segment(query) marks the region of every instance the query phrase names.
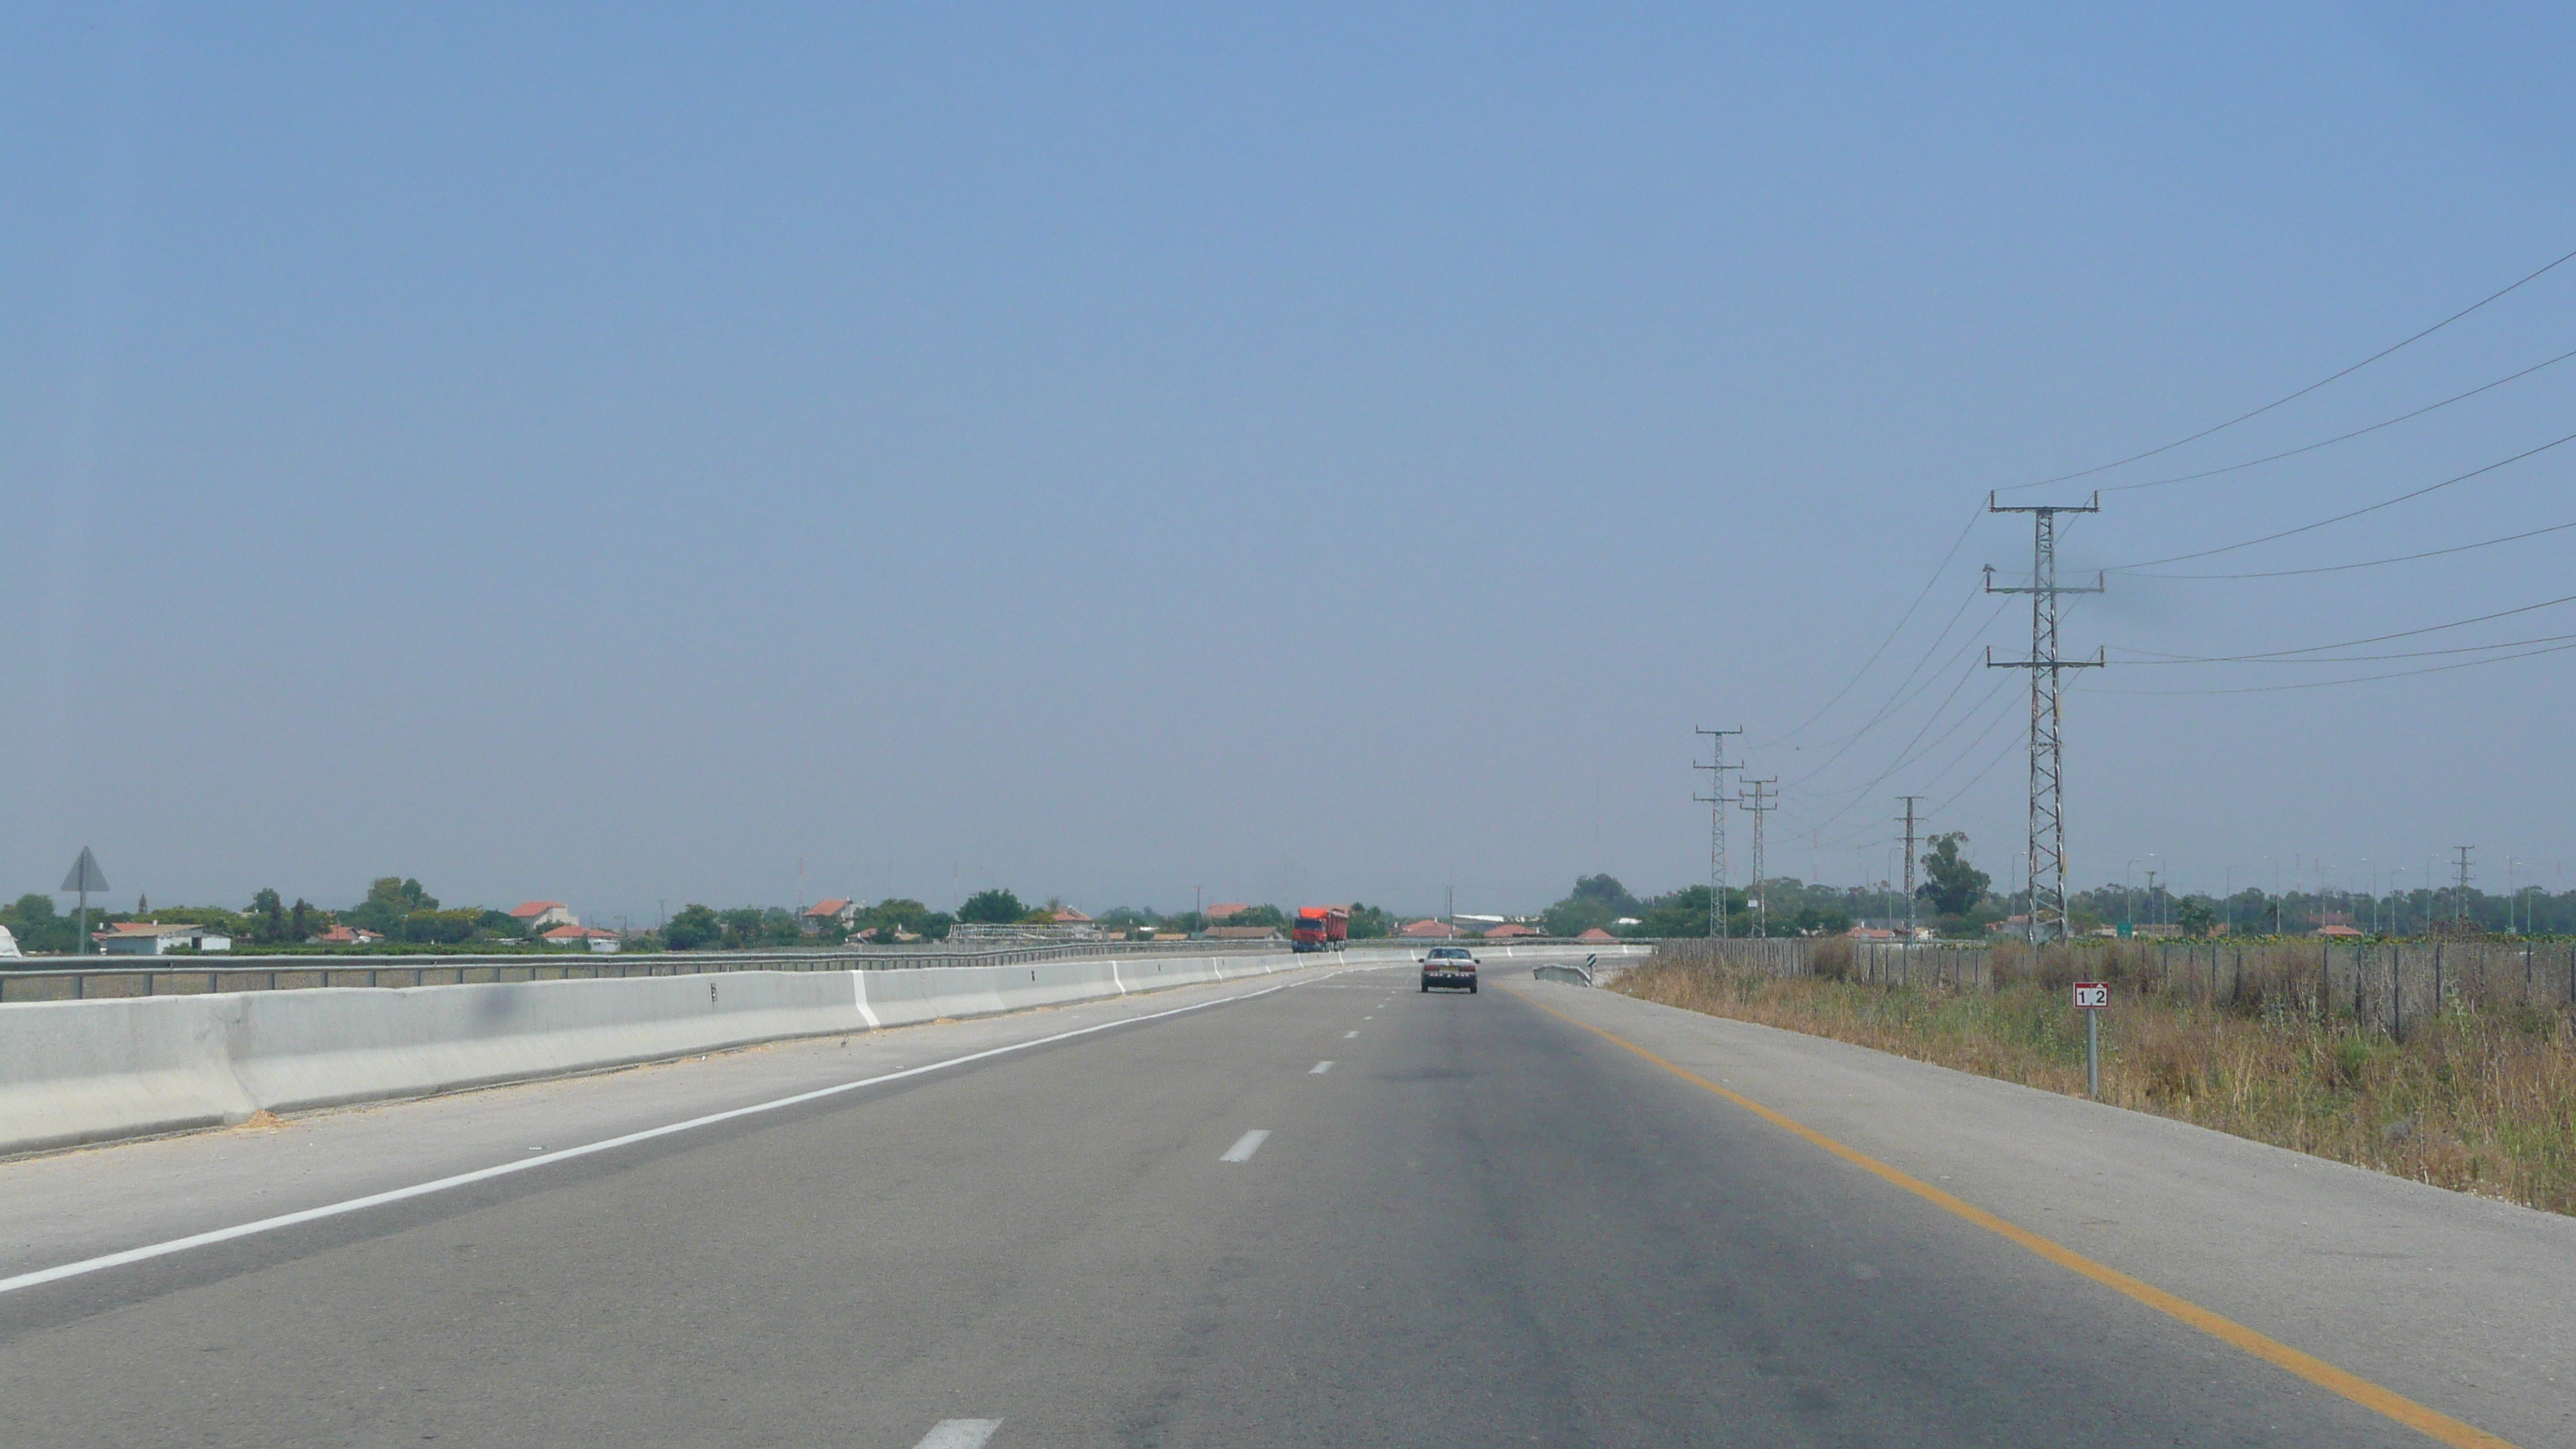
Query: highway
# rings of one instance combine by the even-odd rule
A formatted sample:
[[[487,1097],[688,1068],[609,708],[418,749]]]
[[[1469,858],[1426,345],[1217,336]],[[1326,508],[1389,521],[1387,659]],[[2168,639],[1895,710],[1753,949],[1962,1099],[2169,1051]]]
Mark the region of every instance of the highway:
[[[2281,1153],[1934,1069],[1492,970],[1481,995],[1417,993],[1409,965],[1351,966],[1004,1017],[793,1043],[668,1065],[0,1164],[0,1445],[29,1446],[768,1446],[1787,1445],[2389,1445],[2576,1442],[2559,1378],[2576,1238],[2554,1219],[2353,1173],[2282,1173]],[[2047,1257],[1972,1215],[1990,1211],[2241,1329],[2257,1348]],[[287,1213],[330,1210],[307,1221],[27,1284],[21,1276]],[[2346,1263],[2287,1251],[2340,1228],[2328,1211],[2357,1213],[2373,1237]],[[2338,1390],[2266,1356],[2268,1341],[2319,1357],[2363,1386]],[[347,1211],[340,1204],[508,1164],[526,1167]],[[744,1108],[742,1114],[568,1157],[569,1150]],[[2503,1437],[2407,1427],[2405,1405]],[[2210,1202],[2247,1198],[2241,1225]]]

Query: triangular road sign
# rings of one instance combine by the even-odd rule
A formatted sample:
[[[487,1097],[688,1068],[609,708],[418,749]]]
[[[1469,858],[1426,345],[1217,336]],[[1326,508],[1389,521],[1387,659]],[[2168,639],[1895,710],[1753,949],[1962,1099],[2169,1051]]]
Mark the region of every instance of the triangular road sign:
[[[84,845],[60,888],[64,893],[104,893],[110,887],[90,847]]]

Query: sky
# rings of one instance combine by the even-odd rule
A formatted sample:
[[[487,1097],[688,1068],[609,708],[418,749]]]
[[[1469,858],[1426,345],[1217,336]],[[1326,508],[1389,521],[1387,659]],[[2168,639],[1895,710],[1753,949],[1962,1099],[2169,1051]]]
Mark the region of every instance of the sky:
[[[2576,603],[2413,634],[2574,594],[2566,532],[2401,563],[2374,562],[2576,521],[2576,442],[2344,521],[2306,529],[2576,432],[2576,359],[2297,457],[2178,482],[2391,420],[2576,349],[2576,261],[2250,421],[2097,473],[2286,397],[2443,321],[2576,249],[2576,22],[2562,6],[1288,6],[6,7],[0,40],[0,496],[7,499],[0,896],[50,888],[87,843],[121,896],[238,905],[263,886],[341,906],[392,872],[456,904],[559,897],[596,922],[678,907],[902,895],[944,906],[987,884],[1096,909],[1236,899],[1528,911],[1603,869],[1642,893],[1707,879],[1702,726],[1746,729],[1729,756],[1780,782],[1765,873],[1861,883],[1893,874],[1900,794],[2012,884],[2023,853],[2027,676],[1982,665],[2028,652],[2027,599],[1978,591],[2028,574],[2031,523],[1985,501],[2102,502],[2061,520],[2060,581],[2106,584],[2065,604],[2064,649],[2115,665],[2068,678],[2067,822],[2074,882],[2406,884],[2466,843],[2486,889],[2564,870],[2576,654],[2478,647],[2576,634]],[[2400,635],[2343,663],[2175,663]],[[1748,870],[1750,815],[1735,813],[1730,876]]]

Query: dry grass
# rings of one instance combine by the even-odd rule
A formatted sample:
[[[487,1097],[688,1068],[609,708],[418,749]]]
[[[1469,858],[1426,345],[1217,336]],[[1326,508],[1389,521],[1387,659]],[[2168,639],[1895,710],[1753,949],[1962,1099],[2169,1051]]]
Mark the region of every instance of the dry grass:
[[[2103,1023],[2103,1100],[2287,1148],[2551,1211],[2576,1214],[2576,1018],[2558,1006],[2476,1005],[2463,994],[2400,1040],[2317,1012],[2313,997],[2287,982],[2260,984],[2230,1005],[2129,985]],[[1893,987],[1837,978],[1820,960],[1818,977],[1786,977],[1708,961],[1658,957],[1618,980],[1613,989],[1648,1000],[1835,1039],[2056,1092],[2084,1092],[2083,1026],[2052,971],[2005,973],[1991,992],[1932,985]]]

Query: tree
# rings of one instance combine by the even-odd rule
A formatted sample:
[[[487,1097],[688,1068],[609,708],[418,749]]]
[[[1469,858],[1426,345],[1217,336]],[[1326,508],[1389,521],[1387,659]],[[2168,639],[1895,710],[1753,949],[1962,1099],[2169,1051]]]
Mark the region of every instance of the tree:
[[[1391,937],[1399,924],[1390,913],[1378,907],[1355,903],[1351,908],[1348,932],[1351,939],[1377,939]]]
[[[247,912],[253,921],[257,940],[268,945],[287,941],[287,924],[284,904],[278,892],[270,888],[264,888],[255,893]]]
[[[392,940],[405,937],[405,920],[418,912],[438,912],[440,900],[427,894],[418,879],[389,876],[372,881],[365,901],[345,914],[348,923],[377,933]]]
[[[669,920],[662,933],[666,946],[673,951],[694,951],[708,948],[716,943],[724,934],[724,924],[713,909],[702,904],[691,903],[685,906]]]
[[[966,923],[1006,924],[1018,921],[1027,915],[1030,908],[1008,889],[996,887],[980,891],[967,899],[959,908],[955,919]]]
[[[1221,924],[1232,927],[1282,927],[1288,925],[1288,919],[1284,911],[1276,905],[1261,904],[1250,906],[1227,917]]]
[[[2174,921],[2187,936],[2198,937],[2209,935],[2217,920],[2217,912],[2210,902],[2200,897],[2195,896],[2183,899],[2174,907]]]
[[[1572,937],[1592,928],[1606,928],[1620,918],[1643,915],[1644,908],[1616,878],[1605,873],[1577,879],[1569,895],[1547,909],[1542,918],[1549,934]],[[1706,889],[1701,888],[1701,909],[1706,910]],[[1706,934],[1705,920],[1696,934]]]
[[[1640,925],[1631,929],[1635,934],[1653,937],[1707,937],[1710,933],[1710,888],[1705,885],[1693,885],[1671,893],[1654,897],[1640,905]]]
[[[1931,904],[1938,916],[1965,917],[1984,897],[1992,879],[1960,856],[1959,847],[1969,839],[1964,832],[1949,832],[1929,837],[1930,850],[1921,858],[1928,879],[1918,887],[1917,895]]]
[[[60,915],[51,896],[31,893],[21,897],[12,905],[0,912],[0,923],[7,926],[24,952],[70,952],[74,947],[77,926],[74,919]]]

